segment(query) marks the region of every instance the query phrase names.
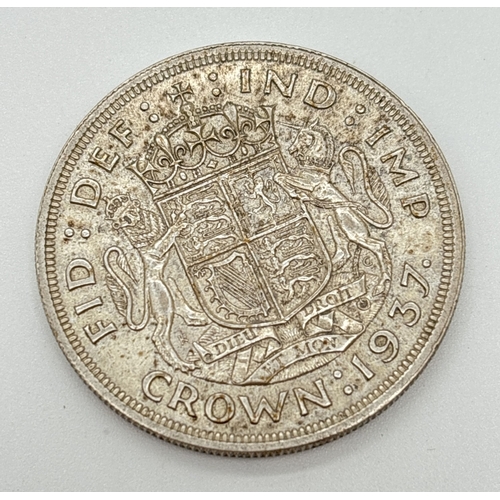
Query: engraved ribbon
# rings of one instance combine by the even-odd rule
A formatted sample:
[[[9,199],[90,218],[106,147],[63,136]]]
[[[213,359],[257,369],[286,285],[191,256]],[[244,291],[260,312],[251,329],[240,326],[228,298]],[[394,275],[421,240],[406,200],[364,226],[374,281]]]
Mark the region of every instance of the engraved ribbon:
[[[355,281],[335,289],[316,298],[296,315],[303,329],[309,321],[320,314],[325,313],[337,307],[360,297],[366,293],[365,274],[362,277]]]
[[[273,339],[279,341],[272,327],[263,327],[261,328],[249,328],[242,330],[222,339],[203,346],[194,341],[193,345],[205,363],[212,363],[227,356],[242,350],[265,339]],[[331,291],[317,298],[297,314],[297,318],[303,328],[312,319],[317,316],[366,294],[365,275],[355,281]],[[346,337],[332,334],[328,334],[321,337],[316,337],[312,340],[327,338],[333,339],[337,337]]]
[[[243,383],[246,384],[264,384],[269,382],[280,372],[286,368],[298,362],[319,354],[338,353],[343,352],[359,335],[348,335],[328,334],[300,341],[279,352],[270,358],[257,368]]]
[[[227,356],[250,346],[265,339],[273,339],[279,342],[272,327],[264,327],[260,328],[248,328],[237,332],[220,340],[207,345],[202,346],[194,341],[193,345],[200,355],[205,363],[212,363]]]

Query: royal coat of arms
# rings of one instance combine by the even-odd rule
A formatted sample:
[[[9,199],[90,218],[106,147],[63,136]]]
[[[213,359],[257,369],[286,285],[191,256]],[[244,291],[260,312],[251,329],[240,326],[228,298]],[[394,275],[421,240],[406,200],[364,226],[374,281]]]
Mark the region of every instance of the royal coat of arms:
[[[344,145],[336,156],[333,134],[320,124],[277,123],[273,105],[252,109],[230,102],[200,109],[193,105],[191,87],[176,83],[169,97],[179,108],[178,116],[156,132],[142,155],[129,160],[128,166],[146,185],[156,208],[147,209],[126,193],[119,193],[107,202],[107,217],[132,246],[128,251],[117,245],[108,249],[104,256],[108,285],[117,308],[132,330],[153,329],[152,339],[162,359],[172,367],[206,379],[233,384],[263,384],[287,379],[320,366],[344,351],[361,334],[381,306],[390,283],[391,261],[384,243],[371,235],[370,227],[388,228],[393,222],[384,186],[357,146]],[[169,271],[175,260],[191,290],[188,295]],[[344,176],[351,191],[342,193],[335,185],[333,170]],[[286,165],[284,147],[295,164]],[[278,128],[287,129],[287,134],[278,134]],[[287,145],[277,137],[289,137]]]

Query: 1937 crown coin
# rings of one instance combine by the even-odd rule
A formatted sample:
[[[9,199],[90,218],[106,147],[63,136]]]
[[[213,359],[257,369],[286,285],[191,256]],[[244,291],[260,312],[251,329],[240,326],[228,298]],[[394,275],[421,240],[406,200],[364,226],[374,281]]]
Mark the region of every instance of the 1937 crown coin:
[[[458,196],[446,161],[424,124],[389,90],[365,74],[332,57],[306,49],[270,43],[234,43],[203,48],[166,59],[131,78],[99,103],[72,134],[55,164],[40,208],[36,249],[39,286],[48,319],[62,350],[86,384],[120,414],[153,434],[189,448],[228,455],[259,456],[302,450],[348,433],[384,409],[410,385],[430,359],[444,335],[456,303],[463,271],[464,233]]]

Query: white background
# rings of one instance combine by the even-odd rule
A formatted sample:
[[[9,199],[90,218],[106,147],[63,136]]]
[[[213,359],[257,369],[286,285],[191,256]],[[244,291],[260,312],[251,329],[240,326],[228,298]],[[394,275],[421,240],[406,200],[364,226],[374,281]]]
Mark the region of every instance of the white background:
[[[500,98],[500,10],[272,9],[18,10],[1,9],[0,14],[0,260],[1,264],[0,401],[0,490],[498,490],[500,485],[500,334],[498,326],[500,267],[499,221],[500,217]],[[278,41],[319,50],[351,63],[384,83],[407,103],[425,123],[446,155],[460,193],[466,225],[467,255],[463,289],[455,315],[441,348],[418,380],[398,402],[370,423],[338,441],[295,455],[263,459],[223,458],[185,450],[146,434],[111,411],[84,385],[60,351],[45,318],[37,288],[34,261],[34,237],[38,208],[52,165],[68,137],[87,112],[110,91],[138,71],[166,57],[203,45],[240,40]]]

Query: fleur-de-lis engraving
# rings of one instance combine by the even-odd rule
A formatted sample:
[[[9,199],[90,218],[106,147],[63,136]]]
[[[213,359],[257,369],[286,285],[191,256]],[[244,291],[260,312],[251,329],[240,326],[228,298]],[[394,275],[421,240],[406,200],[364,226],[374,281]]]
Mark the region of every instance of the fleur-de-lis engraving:
[[[201,112],[190,100],[193,93],[192,87],[181,82],[172,85],[173,92],[165,93],[171,101],[180,105],[180,115],[152,137],[147,150],[128,166],[146,183],[156,196],[163,189],[161,185],[172,187],[192,181],[204,175],[208,175],[231,164],[245,161],[270,148],[276,147],[276,136],[274,126],[274,106],[262,106],[257,109],[250,109],[227,101],[222,108],[211,106],[209,111],[206,105]]]

